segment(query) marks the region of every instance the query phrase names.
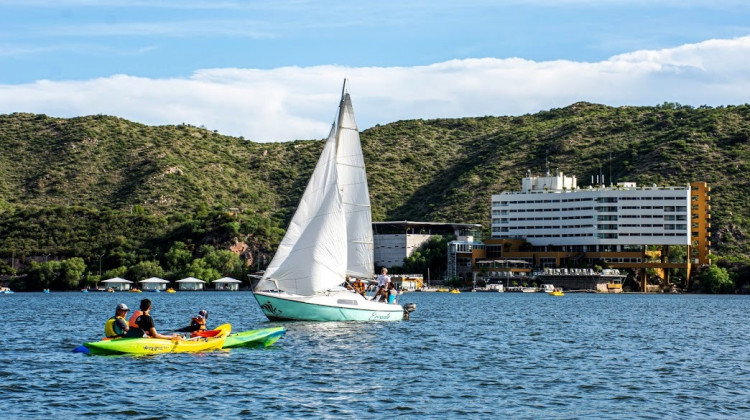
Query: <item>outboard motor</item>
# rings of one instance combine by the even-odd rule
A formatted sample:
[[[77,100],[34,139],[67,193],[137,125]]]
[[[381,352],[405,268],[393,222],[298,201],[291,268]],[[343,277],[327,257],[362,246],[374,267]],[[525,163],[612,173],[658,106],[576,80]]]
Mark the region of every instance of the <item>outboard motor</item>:
[[[403,305],[403,319],[407,321],[410,317],[410,313],[416,310],[416,304],[414,303],[407,303]]]

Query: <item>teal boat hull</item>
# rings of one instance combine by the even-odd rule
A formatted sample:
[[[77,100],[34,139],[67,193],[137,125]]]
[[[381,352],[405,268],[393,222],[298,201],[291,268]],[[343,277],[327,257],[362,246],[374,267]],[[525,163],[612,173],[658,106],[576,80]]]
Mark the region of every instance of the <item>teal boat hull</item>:
[[[257,292],[253,294],[262,310],[269,320],[274,321],[401,321],[404,317],[403,309],[400,305],[394,304],[376,303],[357,298],[352,294],[342,296],[347,299],[340,299],[324,297],[309,298],[303,297],[290,297],[284,293],[264,292]],[[333,302],[351,302],[345,306],[339,304],[325,304],[326,300]],[[309,301],[300,301],[307,298]],[[358,308],[352,306],[363,306]]]

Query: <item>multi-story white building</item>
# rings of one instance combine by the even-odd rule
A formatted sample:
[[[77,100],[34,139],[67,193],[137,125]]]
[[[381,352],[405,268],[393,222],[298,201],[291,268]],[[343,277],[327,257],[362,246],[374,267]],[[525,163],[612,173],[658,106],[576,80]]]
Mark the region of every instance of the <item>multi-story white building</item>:
[[[685,269],[685,286],[689,280],[691,270],[710,263],[710,189],[705,182],[693,182],[684,186],[638,187],[634,182],[578,188],[576,177],[568,177],[559,172],[552,176],[535,177],[530,175],[523,179],[521,190],[492,195],[491,212],[491,238],[479,243],[468,241],[455,241],[448,245],[448,274],[464,279],[481,274],[483,278],[502,268],[508,276],[521,276],[532,269],[524,267],[506,267],[509,261],[522,262],[535,269],[550,267],[578,269],[601,265],[616,269],[634,270],[642,291],[647,291],[646,270],[653,269],[663,275],[668,285],[671,269]],[[608,283],[605,288],[617,288],[622,285]],[[670,255],[670,247],[679,248]]]
[[[567,177],[561,171],[553,176],[523,178],[521,191],[505,192],[492,196],[492,221],[491,226],[493,239],[523,239],[534,247],[554,247],[560,250],[579,252],[612,252],[632,250],[633,246],[654,245],[691,245],[691,190],[690,186],[664,187],[637,187],[635,183],[620,183],[614,186],[605,186],[578,188],[576,177]]]

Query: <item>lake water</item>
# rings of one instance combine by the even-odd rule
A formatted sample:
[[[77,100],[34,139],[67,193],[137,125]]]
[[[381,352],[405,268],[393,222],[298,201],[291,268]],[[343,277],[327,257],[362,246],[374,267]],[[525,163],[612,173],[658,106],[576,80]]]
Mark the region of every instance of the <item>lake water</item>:
[[[79,344],[101,337],[104,323],[120,301],[135,309],[142,297],[154,301],[153,315],[159,332],[187,324],[190,315],[205,307],[210,312],[209,325],[231,322],[235,331],[282,325],[266,321],[250,292],[179,292],[175,294],[89,293],[21,293],[1,296],[0,394],[5,418],[81,417],[192,418],[197,416],[271,418],[380,418],[398,416],[409,418],[750,418],[750,296],[568,294],[560,299],[543,294],[485,293],[409,293],[401,301],[417,303],[418,309],[406,323],[284,323],[288,334],[268,349],[238,349],[200,354],[172,354],[149,357],[101,357],[70,352]]]

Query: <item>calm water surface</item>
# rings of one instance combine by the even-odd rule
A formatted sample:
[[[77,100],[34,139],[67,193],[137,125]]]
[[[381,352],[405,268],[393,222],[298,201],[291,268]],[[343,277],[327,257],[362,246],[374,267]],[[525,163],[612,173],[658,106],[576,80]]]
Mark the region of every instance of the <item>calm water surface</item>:
[[[560,299],[543,294],[481,293],[410,293],[401,300],[419,305],[410,322],[392,323],[284,323],[288,334],[272,348],[144,357],[100,357],[70,352],[75,346],[102,336],[103,324],[120,301],[134,309],[144,296],[154,301],[153,317],[160,332],[187,324],[190,315],[205,307],[210,312],[209,325],[230,322],[236,331],[280,325],[266,321],[250,293],[179,293],[175,294],[31,293],[1,295],[0,393],[4,418],[83,417],[183,418],[199,416],[273,418],[379,418],[397,416],[408,418],[666,418],[750,418],[749,296],[627,295],[569,294]]]

